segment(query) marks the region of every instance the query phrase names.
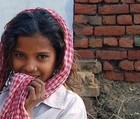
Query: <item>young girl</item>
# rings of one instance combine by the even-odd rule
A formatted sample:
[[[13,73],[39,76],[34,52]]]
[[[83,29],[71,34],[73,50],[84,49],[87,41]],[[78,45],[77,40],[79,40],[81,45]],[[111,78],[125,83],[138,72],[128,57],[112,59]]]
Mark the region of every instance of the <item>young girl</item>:
[[[72,68],[74,61],[74,52],[71,34],[70,33],[64,21],[55,11],[38,8],[36,9],[29,9],[21,12],[7,24],[6,28],[2,36],[1,43],[1,56],[0,79],[1,83],[0,87],[1,91],[0,98],[0,119],[87,119],[86,112],[84,104],[82,100],[78,95],[71,91],[66,89],[63,85],[65,83],[70,79],[72,79],[71,74],[72,76],[74,70]]]

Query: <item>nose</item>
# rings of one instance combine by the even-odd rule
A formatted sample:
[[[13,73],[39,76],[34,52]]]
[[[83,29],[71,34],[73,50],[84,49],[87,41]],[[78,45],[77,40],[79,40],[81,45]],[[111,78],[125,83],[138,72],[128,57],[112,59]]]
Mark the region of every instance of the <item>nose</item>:
[[[35,72],[37,69],[37,68],[34,62],[33,61],[29,61],[27,62],[26,62],[23,68],[24,72],[28,74],[31,73]]]

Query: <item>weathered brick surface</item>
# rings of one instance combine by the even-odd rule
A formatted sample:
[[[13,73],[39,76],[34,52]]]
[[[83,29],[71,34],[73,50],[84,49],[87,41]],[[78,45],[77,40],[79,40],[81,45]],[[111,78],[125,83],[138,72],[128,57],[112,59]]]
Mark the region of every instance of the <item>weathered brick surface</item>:
[[[114,15],[110,16],[103,16],[102,19],[103,19],[102,23],[106,25],[115,24],[116,24],[116,16]]]
[[[98,3],[104,1],[102,0],[89,0],[89,3]]]
[[[95,33],[94,34],[98,36],[120,36],[125,35],[125,27],[123,26],[101,26],[99,27],[95,27],[95,31],[94,29]]]
[[[135,60],[139,60],[140,58],[140,50],[133,50],[131,51],[132,50],[128,51],[128,59]]]
[[[136,0],[136,2],[140,3],[140,0]]]
[[[94,74],[98,74],[102,72],[102,67],[101,62],[98,61],[93,59],[89,59],[87,60],[80,60],[79,63],[81,67],[81,70],[84,71],[88,71],[93,73]]]
[[[121,72],[117,72],[109,71],[105,71],[104,73],[104,77],[110,80],[124,80],[124,74]]]
[[[140,24],[140,14],[135,14],[134,17],[134,23],[136,24]]]
[[[126,34],[131,35],[140,35],[140,25],[135,25],[131,26],[126,26]]]
[[[114,80],[124,80],[129,81],[136,82],[140,81],[138,77],[140,76],[140,37],[139,39],[140,33],[140,0],[75,0],[74,15],[75,13],[74,22],[74,34],[75,38],[74,45],[79,55],[79,58],[88,60],[91,59],[96,59],[101,62],[102,66],[102,72],[107,79]]]
[[[134,65],[136,71],[140,71],[140,60],[139,60],[135,62]]]
[[[77,36],[82,35],[92,35],[93,33],[93,27],[91,26],[80,26],[78,27],[74,30],[74,31]]]
[[[118,16],[117,17],[117,23],[120,24],[132,24],[132,16],[130,15],[120,15]]]
[[[103,0],[107,3],[119,3],[119,0]]]
[[[89,41],[89,47],[95,48],[99,47],[98,48],[102,47],[102,39],[100,38],[90,38]]]
[[[103,50],[99,50],[97,51],[96,52],[96,58],[107,60],[122,60],[126,58],[127,56],[127,52],[125,51],[107,51]]]
[[[110,63],[106,61],[103,63],[103,70],[107,70],[112,71],[113,69],[113,65]]]
[[[140,47],[140,36],[134,36],[134,47]]]
[[[125,75],[125,79],[126,81],[135,82],[140,82],[140,73],[135,72],[131,73],[127,73],[126,71]]]
[[[86,3],[89,1],[87,0],[75,0],[75,2]]]
[[[85,4],[80,4],[76,3],[75,6],[75,14],[85,14],[92,15],[96,13],[96,8],[97,10],[96,6],[90,5],[85,5],[87,4],[83,5]]]
[[[84,37],[82,38],[76,38],[74,41],[74,47],[77,48],[88,48],[88,38]]]
[[[93,50],[89,50],[85,49],[86,50],[80,49],[82,50],[76,50],[77,54],[79,59],[94,59],[95,57]]]
[[[102,25],[102,18],[99,16],[87,16],[88,22],[89,24],[94,25]]]
[[[85,16],[83,15],[75,15],[74,19],[74,23],[79,24],[87,24],[87,20]]]
[[[121,0],[122,3],[135,3],[135,0]]]
[[[134,70],[134,66],[133,63],[134,65],[133,61],[125,60],[124,60],[119,63],[119,67],[123,70],[127,70],[131,71]]]
[[[86,97],[94,97],[99,96],[100,92],[99,83],[95,78],[94,74],[92,72],[86,71],[81,71],[83,72],[78,72],[79,77],[81,84],[81,91],[76,92],[81,96]]]
[[[122,47],[129,48],[133,48],[133,44],[134,42],[133,38],[126,37],[124,38],[120,38],[119,41],[119,46]]]
[[[140,4],[131,4],[130,7],[130,12],[133,13],[140,13]]]
[[[100,6],[99,9],[99,14],[120,14],[129,13],[129,6],[127,5],[102,5],[104,6]]]
[[[108,38],[104,38],[103,41],[103,45],[106,46],[114,46],[114,47],[118,46],[118,42],[117,38],[113,37],[106,37]]]

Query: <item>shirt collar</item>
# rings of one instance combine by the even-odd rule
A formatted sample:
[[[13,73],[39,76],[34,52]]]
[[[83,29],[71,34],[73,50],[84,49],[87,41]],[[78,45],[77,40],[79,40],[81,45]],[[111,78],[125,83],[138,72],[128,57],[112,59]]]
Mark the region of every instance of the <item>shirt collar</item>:
[[[46,99],[43,101],[37,104],[36,107],[40,105],[42,103],[48,106],[61,109],[64,109],[64,103],[66,92],[66,88],[62,85],[60,85],[60,87],[47,99]],[[4,87],[2,92],[3,92],[7,91],[10,87],[11,81],[10,83],[9,79]]]
[[[9,77],[5,83],[4,87],[3,88],[1,92],[0,90],[0,94],[8,90],[9,90],[11,82],[10,83]]]
[[[65,101],[66,88],[62,85],[60,85],[60,87],[47,99],[41,102],[42,103],[48,106],[56,108],[64,109],[64,99]]]

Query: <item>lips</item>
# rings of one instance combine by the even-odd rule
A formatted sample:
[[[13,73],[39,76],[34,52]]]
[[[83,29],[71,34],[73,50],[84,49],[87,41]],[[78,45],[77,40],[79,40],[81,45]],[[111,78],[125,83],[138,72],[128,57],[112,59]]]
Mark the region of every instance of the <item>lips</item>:
[[[33,75],[33,77],[38,78],[40,78],[40,76]]]
[[[27,74],[35,78],[40,78],[40,75],[33,75]]]

